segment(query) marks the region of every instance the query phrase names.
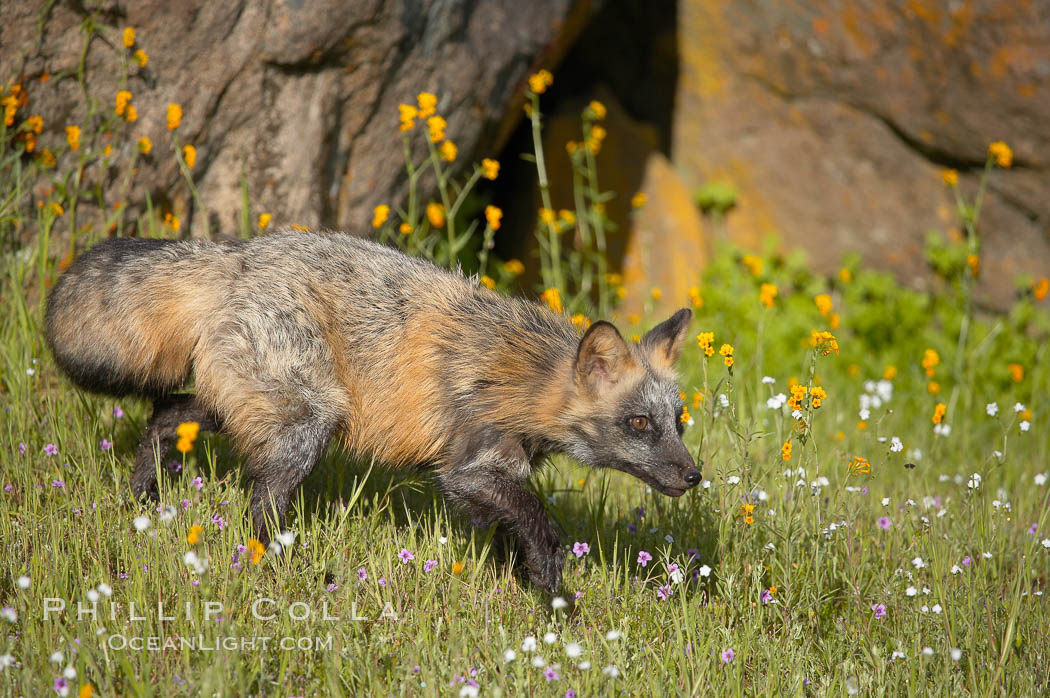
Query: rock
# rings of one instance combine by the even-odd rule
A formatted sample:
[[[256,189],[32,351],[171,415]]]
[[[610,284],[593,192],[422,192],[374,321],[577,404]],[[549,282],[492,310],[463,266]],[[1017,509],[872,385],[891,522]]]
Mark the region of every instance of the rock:
[[[127,25],[136,29],[136,45],[151,56],[145,70],[130,61],[126,88],[132,92],[139,119],[133,125],[114,121],[111,182],[119,181],[141,135],[152,139],[154,152],[138,161],[138,172],[127,203],[131,212],[142,211],[147,191],[159,208],[171,208],[192,224],[192,234],[203,234],[203,213],[194,209],[175,162],[164,115],[170,101],[184,108],[179,140],[198,149],[193,176],[213,231],[237,232],[244,181],[256,212],[271,211],[274,225],[295,223],[367,232],[372,208],[379,203],[399,204],[405,194],[397,104],[413,101],[421,90],[439,95],[439,110],[448,121],[447,135],[459,145],[461,163],[497,152],[508,129],[503,119],[535,64],[553,62],[587,13],[587,4],[566,0],[537,0],[526,4],[464,1],[405,2],[314,0],[211,0],[99,2],[85,63],[86,89],[99,103],[100,114],[110,115],[122,73],[121,30]],[[85,100],[75,77],[89,11],[80,3],[11,3],[0,4],[0,79],[20,78],[30,91],[30,111],[46,117],[41,144],[63,142],[65,124],[85,124]]]
[[[985,303],[1003,308],[1012,296],[1015,273],[1043,274],[1050,264],[1050,198],[1046,197],[1050,142],[1050,16],[1031,2],[943,3],[919,0],[863,0],[840,5],[814,1],[727,3],[710,0],[682,0],[679,21],[681,68],[671,157],[692,188],[714,181],[729,182],[739,193],[739,203],[725,221],[732,239],[754,249],[765,235],[777,232],[786,248],[804,248],[819,270],[833,271],[846,251],[859,251],[867,264],[894,270],[905,282],[922,287],[930,277],[922,256],[926,231],[955,227],[952,195],[939,179],[942,167],[959,169],[961,189],[972,198],[991,141],[1005,140],[1016,152],[1013,169],[993,172],[981,219],[983,269],[978,294]]]

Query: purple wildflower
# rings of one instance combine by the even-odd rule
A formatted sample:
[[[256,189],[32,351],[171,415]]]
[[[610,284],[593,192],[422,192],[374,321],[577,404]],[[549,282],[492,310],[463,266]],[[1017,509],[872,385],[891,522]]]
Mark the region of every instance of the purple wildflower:
[[[112,413],[114,418],[119,419],[123,418],[124,412],[119,405],[113,407]]]
[[[174,461],[169,462],[167,466],[170,472],[174,473],[178,473],[182,468],[182,463],[178,461]]]
[[[398,557],[402,563],[402,564],[406,564],[410,561],[414,560],[415,558],[414,554],[407,549],[403,547],[399,553],[398,552]]]
[[[965,566],[970,566],[972,562],[972,558],[969,556],[965,556],[962,560],[962,564]]]
[[[44,448],[44,452],[48,455],[54,456],[58,454],[58,450],[57,446],[52,443],[48,443]]]
[[[65,486],[65,482],[61,480],[55,479],[53,479],[51,485],[55,488],[64,488]]]
[[[334,583],[331,583],[327,585],[326,590],[327,592],[331,593],[335,591],[340,587]]]
[[[544,676],[547,682],[555,681],[560,680],[560,677],[553,667],[549,666],[544,670]]]
[[[54,680],[53,686],[53,690],[60,695],[64,696],[68,694],[69,689],[67,680],[63,677],[59,677]]]
[[[191,484],[199,491],[203,488],[203,483],[202,478],[199,476],[195,477]]]
[[[880,619],[886,616],[887,611],[885,605],[880,603],[881,604],[873,604],[871,607],[874,613],[874,617],[877,619]]]
[[[427,560],[424,564],[423,569],[425,573],[430,573],[433,569],[437,567],[438,563],[436,560]]]
[[[108,441],[108,440],[104,438],[100,441],[99,446],[100,450],[104,451],[111,450],[113,445],[112,442]]]
[[[576,694],[572,689],[568,689],[565,694],[565,698],[576,698]]]
[[[643,567],[647,566],[648,562],[652,560],[652,556],[646,551],[643,550],[639,552],[637,559],[637,563]]]
[[[211,522],[216,525],[217,525],[220,530],[222,530],[226,524],[225,520],[218,514],[214,514],[211,518]]]
[[[880,528],[884,530],[888,530],[891,526],[891,520],[886,516],[882,516],[877,519],[877,524]]]
[[[3,488],[5,492],[9,492],[12,491],[13,487],[11,484],[6,484]]]
[[[628,533],[630,534],[634,534],[637,532],[637,528],[633,523],[629,523],[627,526]]]
[[[21,442],[18,444],[19,453],[24,455],[26,453],[27,447],[25,443]]]
[[[590,552],[589,544],[586,542],[580,542],[576,541],[573,546],[573,552],[577,558],[582,558],[586,554]]]
[[[673,593],[670,584],[659,587],[657,591],[657,595],[660,600],[666,601]]]
[[[760,596],[760,600],[762,604],[767,604],[771,602],[773,597],[772,593],[767,589],[762,591]]]
[[[362,567],[357,572],[357,576],[359,580],[364,581],[367,579],[367,573],[366,569]]]
[[[1036,535],[1038,531],[1038,527],[1036,523],[1033,523],[1027,531],[1028,535]]]
[[[381,576],[378,580],[378,584],[381,586],[385,587],[387,585],[387,581],[385,577]]]
[[[733,661],[735,657],[735,653],[733,649],[729,648],[721,652],[721,658],[723,662],[727,664]]]
[[[188,510],[190,508],[191,504],[190,500],[186,499],[182,499],[181,501],[182,507],[183,505],[184,510]]]
[[[688,548],[687,553],[691,561],[698,559],[699,555],[698,549],[694,548]]]

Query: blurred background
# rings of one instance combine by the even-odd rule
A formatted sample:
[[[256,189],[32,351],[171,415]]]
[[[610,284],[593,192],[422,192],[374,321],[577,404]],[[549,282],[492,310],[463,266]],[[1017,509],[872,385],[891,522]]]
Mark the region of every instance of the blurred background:
[[[580,110],[594,98],[607,106],[606,138],[599,158],[602,188],[617,194],[608,203],[610,269],[621,272],[632,298],[657,285],[667,306],[681,304],[719,239],[728,239],[746,249],[804,250],[815,272],[831,273],[853,252],[869,267],[892,270],[903,283],[922,290],[932,279],[922,249],[931,230],[959,238],[954,191],[941,180],[944,169],[957,169],[960,191],[972,198],[992,141],[1005,141],[1013,150],[1012,166],[991,176],[980,215],[981,271],[976,298],[989,309],[1009,305],[1016,275],[1046,276],[1050,257],[1050,3],[1020,0],[721,1],[717,0],[342,1],[332,0],[138,0],[134,2],[8,2],[0,5],[0,80],[22,84],[32,112],[44,115],[44,139],[113,106],[97,96],[131,90],[138,116],[117,148],[134,148],[137,138],[166,141],[165,111],[169,101],[182,104],[181,136],[196,147],[195,179],[199,203],[184,189],[175,158],[145,156],[136,161],[136,187],[101,186],[131,212],[150,206],[183,219],[180,235],[201,235],[205,216],[212,231],[235,231],[246,196],[277,225],[299,224],[368,234],[375,205],[402,205],[408,189],[397,122],[398,106],[425,90],[436,94],[462,169],[485,156],[501,161],[501,177],[478,190],[478,206],[497,202],[506,214],[495,241],[497,255],[531,260],[538,195],[535,167],[519,155],[530,150],[532,134],[523,112],[527,77],[542,67],[554,73],[554,83],[543,96],[544,139],[554,207],[572,207],[572,172],[564,143],[578,137]],[[120,31],[130,25],[149,61],[129,71]],[[646,193],[647,205],[634,212],[629,202],[636,192]],[[108,175],[116,185],[124,173],[114,166]]]

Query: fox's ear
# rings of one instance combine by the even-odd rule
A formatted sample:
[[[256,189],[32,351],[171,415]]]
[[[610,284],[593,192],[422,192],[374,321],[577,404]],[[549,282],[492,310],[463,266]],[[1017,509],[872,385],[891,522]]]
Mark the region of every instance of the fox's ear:
[[[591,325],[581,339],[578,347],[574,371],[576,382],[592,394],[598,394],[617,383],[628,369],[635,365],[629,349],[616,327],[606,321],[598,321]]]
[[[679,310],[672,316],[649,331],[643,338],[641,344],[651,362],[655,365],[669,367],[673,365],[681,353],[682,345],[687,333],[692,314],[691,309],[684,308]]]

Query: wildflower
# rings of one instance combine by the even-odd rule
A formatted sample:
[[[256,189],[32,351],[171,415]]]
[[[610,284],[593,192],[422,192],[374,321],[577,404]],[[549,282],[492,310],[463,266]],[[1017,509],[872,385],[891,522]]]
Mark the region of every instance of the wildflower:
[[[619,630],[614,629],[610,629],[606,634],[606,640],[611,642],[615,641],[621,638],[622,634]]]
[[[775,298],[778,294],[778,289],[774,284],[768,283],[763,283],[760,287],[760,302],[767,307],[773,307]]]
[[[419,109],[418,112],[419,118],[426,119],[435,113],[437,102],[437,97],[433,93],[425,92],[420,92],[417,96],[417,101]]]
[[[724,363],[726,367],[732,367],[734,364],[734,356],[733,358],[734,349],[732,345],[728,344],[723,344],[719,351],[720,355],[724,357]]]
[[[735,657],[735,653],[733,649],[729,648],[721,652],[721,660],[727,664],[733,661]]]
[[[562,303],[559,290],[555,286],[547,289],[540,295],[540,300],[546,304],[550,309],[556,313],[561,313],[563,309]]]
[[[876,619],[883,619],[886,615],[886,606],[880,603],[872,605],[872,610]]]
[[[553,667],[548,667],[544,672],[544,676],[547,682],[556,681],[560,679],[560,677]]]
[[[53,479],[51,485],[55,488],[64,488],[66,483],[62,480],[57,479]]]
[[[829,294],[820,294],[815,297],[814,301],[821,316],[827,316],[831,311],[833,307],[833,303]]]
[[[41,164],[46,168],[54,168],[57,162],[53,153],[46,147],[39,156]]]
[[[485,209],[484,213],[488,226],[493,230],[498,230],[501,225],[501,220],[503,213],[501,209],[492,205],[488,205]],[[510,260],[505,266],[511,273],[516,275],[524,272],[524,267],[519,260]],[[512,271],[515,269],[520,269],[520,271]],[[512,267],[512,262],[516,263]]]
[[[429,202],[426,207],[426,215],[432,227],[436,228],[440,228],[444,226],[446,221],[444,206],[438,203],[433,202]]]
[[[787,401],[787,397],[784,393],[779,393],[767,399],[766,404],[769,409],[776,410],[780,410]]]
[[[934,413],[931,419],[934,424],[941,424],[945,415],[946,411],[946,405],[943,403],[937,403],[935,407]]]
[[[999,410],[998,406],[996,402],[993,402],[986,404],[985,411],[986,409],[986,414],[993,417],[997,415]]]
[[[457,561],[453,563],[451,570],[454,575],[459,575],[464,570],[464,565],[461,561]]]
[[[589,103],[588,108],[595,119],[600,121],[605,119],[607,111],[603,103],[597,100],[593,100]]]
[[[192,169],[195,165],[196,157],[196,148],[192,145],[188,144],[183,146],[182,150],[183,158],[188,168]]]
[[[978,255],[974,254],[968,254],[966,260],[967,266],[969,267],[974,277],[978,277],[980,272],[980,259]]]
[[[657,590],[657,596],[660,600],[665,601],[673,594],[673,589],[672,591],[670,584],[661,586]]]
[[[482,275],[479,280],[480,284],[490,290],[493,290],[495,287],[495,281],[490,277],[486,275]]]
[[[132,98],[132,93],[127,90],[121,90],[116,93],[115,102],[115,113],[119,116],[124,116],[126,109]]]
[[[811,346],[821,351],[822,355],[827,356],[833,351],[837,355],[839,352],[839,346],[836,338],[831,332],[812,330],[810,341]]]
[[[202,477],[198,476],[191,481],[191,485],[195,487],[199,492],[203,487],[203,482]]]
[[[603,667],[602,673],[612,678],[619,677],[620,671],[616,665],[610,665]]]
[[[688,290],[688,294],[692,303],[695,308],[700,308],[704,305],[699,286],[693,285]]]
[[[975,472],[971,476],[968,481],[967,485],[969,489],[979,489],[982,479],[981,475]]]
[[[582,330],[586,330],[591,324],[591,322],[584,314],[577,313],[570,318],[572,323],[574,325]]]
[[[955,187],[958,183],[958,172],[954,169],[949,168],[941,170],[942,181],[949,187]]]
[[[151,151],[153,146],[151,140],[147,137],[142,137],[138,139],[137,145],[140,152],[144,155],[148,155]]]
[[[442,158],[448,162],[454,162],[458,153],[458,147],[450,140],[445,140],[438,149]]]
[[[934,376],[934,369],[940,362],[938,351],[929,348],[925,350],[921,364],[928,378]]]
[[[659,301],[662,297],[662,290],[657,287],[653,287],[650,292],[652,297],[655,301]]]
[[[415,559],[414,554],[405,548],[402,548],[397,557],[399,558],[402,564],[406,564],[410,561]]]
[[[400,130],[403,132],[411,130],[415,124],[414,119],[420,114],[415,106],[406,104],[400,104],[398,108],[399,110]]]
[[[533,652],[537,650],[538,645],[536,640],[534,636],[527,636],[523,641],[521,647],[522,651],[529,652]]]
[[[523,273],[525,269],[523,263],[517,259],[511,259],[504,263],[504,269],[511,275],[517,276]],[[489,208],[490,208],[499,213],[495,217],[497,224],[493,229],[498,229],[499,218],[502,216],[502,213],[497,207],[486,207],[486,218],[489,218]],[[493,224],[491,218],[489,221],[490,226]]]
[[[122,42],[124,47],[129,48],[135,45],[135,32],[134,28],[130,27],[126,27],[123,31],[122,36]]]
[[[859,456],[854,456],[848,467],[851,474],[856,475],[861,475],[870,474],[871,468],[867,459]]]
[[[1034,476],[1033,480],[1035,485],[1040,486],[1045,485],[1048,480],[1048,475],[1045,473],[1039,473]]]
[[[743,265],[748,268],[748,269],[753,276],[757,277],[762,274],[764,263],[762,259],[756,256],[748,254],[745,254],[742,259]]]
[[[1012,164],[1012,150],[1005,142],[997,141],[990,144],[988,148],[988,156],[993,159],[998,166],[1005,169],[1010,168]]]
[[[792,441],[788,440],[783,443],[781,452],[782,460],[786,462],[791,460],[793,447],[791,442]]]
[[[149,56],[143,49],[137,49],[133,55],[134,59],[141,69],[147,66],[149,60]]]
[[[1033,295],[1037,301],[1041,301],[1047,297],[1048,293],[1050,293],[1050,279],[1044,277],[1033,283]]]
[[[81,133],[80,127],[75,125],[67,125],[65,128],[67,141],[72,151],[77,151],[80,147],[80,143],[79,141]]]
[[[199,424],[195,422],[180,423],[176,431],[178,438],[176,449],[183,454],[189,453],[193,448],[193,444],[199,433]]]
[[[647,566],[648,562],[652,560],[652,556],[646,551],[643,550],[639,552],[637,559],[637,563],[643,567]]]
[[[269,213],[263,213],[258,216],[258,226],[261,230],[265,230],[268,226],[272,219],[272,215]]]
[[[199,540],[200,535],[203,531],[202,527],[198,525],[192,525],[186,539],[188,544],[195,545]]]
[[[714,352],[713,344],[714,338],[714,332],[700,332],[697,337],[699,346],[707,357],[713,356]]]
[[[503,654],[503,658],[505,662],[510,662],[514,661],[517,657],[517,653],[512,649],[506,649]]]
[[[45,446],[44,451],[47,455],[53,456],[58,454],[58,449],[56,445],[50,443]]]
[[[144,515],[133,518],[133,526],[136,530],[141,532],[150,527],[151,521],[149,517]]]
[[[888,365],[884,371],[883,380],[890,381],[894,380],[898,374],[898,369],[893,365]]]
[[[445,139],[445,131],[447,124],[446,120],[440,116],[436,115],[428,118],[426,123],[428,128],[429,137],[433,143],[438,143]]]
[[[266,550],[261,541],[254,538],[250,538],[247,545],[247,550],[250,555],[250,560],[252,564],[258,564],[265,554]]]
[[[1024,377],[1024,366],[1018,363],[1009,363],[1007,367],[1012,379],[1016,384],[1022,381]]]
[[[643,192],[636,192],[632,197],[630,203],[632,207],[637,209],[642,207],[646,204],[647,200],[647,195]]]
[[[167,120],[167,126],[168,130],[174,130],[178,128],[181,122],[182,114],[182,110],[181,105],[174,103],[169,103],[166,116]]]
[[[528,78],[529,89],[534,93],[538,95],[543,94],[546,90],[553,82],[553,75],[548,71],[544,69],[532,75]]]
[[[127,122],[133,122],[137,121],[137,111],[135,106],[131,104],[127,105],[124,117]]]
[[[712,571],[711,567],[705,564],[701,566],[698,570],[698,574],[703,577],[709,577]]]
[[[1030,428],[1030,422],[1026,420],[1022,420],[1018,425],[1021,432],[1028,432]]]
[[[877,523],[878,527],[884,530],[889,530],[892,524],[890,519],[886,516],[882,516],[877,519]]]
[[[823,388],[819,386],[815,386],[810,390],[811,402],[811,406],[815,409],[821,408],[822,400],[827,398],[827,394]]]
[[[482,176],[490,180],[495,180],[498,176],[500,167],[500,163],[494,159],[484,158],[481,163]]]
[[[424,564],[423,569],[426,574],[430,572],[437,567],[438,563],[436,560],[427,560]]]
[[[773,594],[767,588],[761,592],[760,596],[760,600],[763,605],[765,605],[771,602],[773,598]]]
[[[692,422],[692,418],[689,412],[687,407],[683,405],[682,412],[680,418],[680,422],[685,424],[689,424]]]
[[[29,588],[31,584],[31,581],[29,577],[24,575],[19,577],[16,581],[18,587],[24,590]]]
[[[568,603],[562,596],[557,596],[552,599],[551,603],[552,609],[557,610],[561,610],[567,608]],[[579,596],[576,597],[579,598]]]

